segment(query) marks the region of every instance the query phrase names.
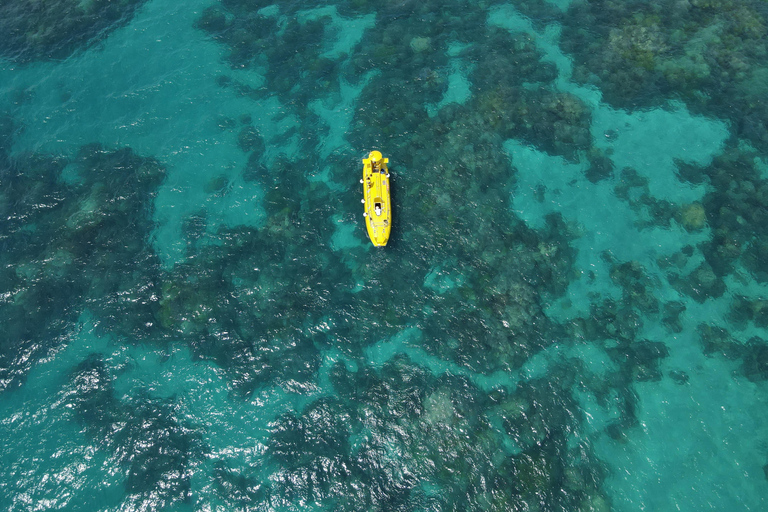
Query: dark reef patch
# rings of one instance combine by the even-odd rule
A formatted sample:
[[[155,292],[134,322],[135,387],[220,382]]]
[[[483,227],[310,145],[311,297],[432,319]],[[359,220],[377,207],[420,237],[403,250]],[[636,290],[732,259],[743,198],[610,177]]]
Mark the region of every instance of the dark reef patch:
[[[627,202],[632,210],[638,215],[634,223],[637,228],[642,229],[654,227],[670,228],[672,220],[681,218],[680,211],[673,203],[653,197],[650,192],[649,179],[641,175],[634,169],[628,166],[620,171],[619,177],[614,187],[614,192],[617,197]],[[587,170],[589,178],[591,171]]]
[[[562,47],[575,57],[574,77],[578,82],[597,85],[603,93],[603,99],[615,107],[631,110],[660,105],[672,98],[681,98],[694,112],[730,119],[737,136],[746,139],[763,152],[768,148],[768,105],[763,101],[768,75],[768,11],[761,0],[727,0],[715,2],[707,0],[645,2],[641,0],[599,0],[573,3],[563,21]]]
[[[681,177],[693,183],[708,183],[707,192],[701,201],[681,206],[674,214],[674,219],[688,231],[694,232],[709,228],[713,234],[698,247],[705,258],[695,268],[684,270],[694,250],[691,246],[659,265],[666,270],[668,280],[675,289],[701,303],[711,298],[722,297],[727,291],[726,280],[742,273],[749,273],[758,283],[767,281],[764,255],[768,244],[768,181],[763,176],[759,162],[759,152],[731,138],[727,143],[724,151],[705,167],[689,165],[680,166]],[[744,297],[735,296],[729,316],[736,325],[743,326],[753,320],[757,326],[766,324],[760,300],[748,300]]]
[[[585,175],[591,183],[597,183],[603,180],[611,178],[614,173],[614,165],[610,158],[603,151],[592,148],[588,154],[590,164],[589,168],[585,171]]]
[[[749,380],[755,382],[768,380],[768,344],[765,339],[758,337],[753,337],[746,344],[742,365],[742,372]]]
[[[668,277],[671,285],[680,292],[691,297],[699,303],[704,303],[707,299],[720,297],[725,292],[726,288],[724,281],[715,273],[713,269],[707,262],[704,262],[685,277],[681,277],[675,274],[670,274]]]
[[[70,379],[72,389],[67,400],[71,406],[78,421],[84,425],[96,439],[109,434],[115,424],[122,420],[121,404],[114,394],[113,378],[102,358],[96,354],[90,354],[87,358],[79,363],[72,372]]]
[[[745,268],[753,273],[753,277],[760,282],[764,277],[764,269],[761,264],[763,256],[758,249],[768,241],[768,180],[763,178],[755,160],[757,153],[739,148],[730,143],[725,151],[713,160],[712,164],[701,170],[707,177],[712,187],[702,202],[708,223],[713,231],[712,239],[701,247],[708,262],[717,276],[721,277],[732,272],[736,263],[740,261]]]
[[[212,478],[216,493],[224,503],[231,507],[246,510],[256,505],[269,503],[269,484],[264,482],[254,475],[252,468],[239,469],[230,467],[219,460],[214,470]]]
[[[616,284],[622,288],[623,294],[622,296],[624,304],[635,308],[646,316],[659,312],[659,306],[658,301],[653,293],[653,289],[657,286],[652,279],[647,276],[642,266],[638,263],[633,261],[620,264],[615,264],[611,269],[610,277]]]
[[[101,449],[112,453],[116,465],[125,477],[126,500],[152,504],[159,509],[191,502],[190,478],[192,469],[202,458],[206,450],[200,431],[186,422],[182,415],[181,408],[172,400],[155,399],[143,392],[123,403],[115,395],[111,376],[104,362],[99,356],[92,354],[75,368],[71,377],[71,388],[68,392],[68,402],[72,404],[75,416]]]
[[[688,383],[689,379],[689,375],[685,371],[679,370],[673,370],[669,372],[669,375],[672,379],[677,385],[684,385]]]
[[[702,323],[698,328],[699,338],[705,354],[710,357],[721,357],[727,360],[739,362],[739,373],[751,382],[763,382],[768,380],[768,342],[762,337],[754,336],[745,341],[738,339],[723,328]]]
[[[156,160],[138,156],[128,148],[110,151],[98,145],[83,146],[73,162],[60,157],[33,154],[14,157],[2,170],[3,189],[0,198],[1,279],[7,292],[0,305],[0,319],[5,331],[0,341],[0,391],[18,384],[32,365],[62,343],[81,313],[87,309],[98,316],[100,328],[133,339],[147,338],[153,327],[155,289],[159,276],[159,261],[148,241],[153,225],[153,201],[155,190],[164,178],[164,169]],[[61,173],[67,164],[75,167],[79,179],[74,183],[62,182]]]
[[[576,404],[568,389],[577,373],[562,367],[555,378],[533,381],[510,392],[499,390],[487,395],[466,380],[451,376],[435,377],[403,357],[395,357],[378,370],[365,366],[351,373],[341,365],[334,367],[334,384],[345,400],[319,399],[299,414],[285,414],[273,424],[268,456],[276,465],[270,489],[270,503],[288,504],[311,499],[334,505],[337,510],[409,510],[427,503],[453,510],[469,503],[485,503],[488,510],[504,510],[534,502],[546,510],[568,510],[600,497],[599,487],[606,475],[599,462],[589,456],[583,445],[570,446],[570,434],[584,419],[572,413]],[[500,437],[493,424],[503,421],[505,433]],[[522,450],[510,454],[508,442],[517,443]],[[556,490],[566,488],[566,494]]]
[[[290,221],[290,212],[282,209],[276,212],[268,227],[261,232],[249,229],[221,230],[214,237],[216,244],[205,243],[205,237],[190,245],[191,262],[176,265],[164,278],[156,315],[159,326],[185,340],[197,357],[213,360],[226,371],[238,391],[246,395],[261,387],[276,384],[297,392],[312,387],[319,362],[318,351],[305,330],[306,326],[321,323],[324,316],[333,312],[324,310],[334,280],[343,281],[343,265],[329,266],[323,253],[308,251],[316,237],[307,232],[308,224],[296,225]]]
[[[672,301],[663,305],[663,315],[662,322],[664,326],[672,332],[677,333],[682,332],[683,328],[680,317],[683,312],[685,312],[686,308],[683,302],[677,301]]]
[[[64,59],[78,50],[89,46],[105,38],[111,31],[129,22],[146,0],[91,0],[86,2],[73,0],[60,0],[53,2],[42,2],[34,0],[15,0],[0,3],[0,33],[4,34],[0,41],[0,55],[17,62],[25,63],[37,60]]]
[[[729,332],[723,328],[706,324],[700,324],[697,329],[704,354],[710,356],[715,355],[719,355],[731,360],[735,360],[742,356],[743,352],[743,345],[733,338]]]

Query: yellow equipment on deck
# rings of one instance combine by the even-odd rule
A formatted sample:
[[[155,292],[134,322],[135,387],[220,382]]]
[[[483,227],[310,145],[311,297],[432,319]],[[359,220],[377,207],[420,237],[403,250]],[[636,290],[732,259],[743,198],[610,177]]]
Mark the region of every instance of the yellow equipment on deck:
[[[374,246],[379,247],[386,246],[390,234],[392,221],[392,210],[390,196],[388,164],[388,158],[382,158],[382,154],[378,151],[372,151],[363,161],[363,178],[360,182],[363,184],[364,196],[363,202],[365,206],[364,215],[369,236]]]

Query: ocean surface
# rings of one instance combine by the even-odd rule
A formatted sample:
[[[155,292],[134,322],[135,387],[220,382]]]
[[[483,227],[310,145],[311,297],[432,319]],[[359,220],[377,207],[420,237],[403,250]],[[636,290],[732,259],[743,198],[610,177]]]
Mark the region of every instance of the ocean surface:
[[[255,0],[19,0],[0,4],[0,511],[534,511],[543,512],[768,511],[768,4],[761,0],[363,0],[270,2]],[[374,148],[390,159],[395,224],[387,248],[372,248],[362,217],[361,160]]]

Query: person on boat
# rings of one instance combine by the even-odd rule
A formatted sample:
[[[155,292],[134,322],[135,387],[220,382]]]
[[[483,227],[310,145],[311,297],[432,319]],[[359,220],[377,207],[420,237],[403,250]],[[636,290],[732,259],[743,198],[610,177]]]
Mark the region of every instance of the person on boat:
[[[377,216],[380,216],[382,211],[381,206],[381,205],[377,203],[375,206],[375,212]]]

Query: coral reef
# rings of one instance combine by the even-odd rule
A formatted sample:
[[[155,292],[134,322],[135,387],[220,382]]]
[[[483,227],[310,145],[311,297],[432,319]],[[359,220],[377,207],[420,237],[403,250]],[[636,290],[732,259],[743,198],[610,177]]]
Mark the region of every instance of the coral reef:
[[[762,175],[756,159],[756,151],[730,141],[722,154],[718,156],[707,167],[681,166],[681,177],[693,183],[707,182],[710,186],[702,201],[684,206],[675,215],[688,231],[700,230],[708,226],[713,236],[698,246],[705,260],[683,278],[679,268],[669,268],[668,280],[678,290],[700,302],[723,295],[726,291],[725,279],[738,271],[747,270],[757,282],[766,282],[763,251],[768,237],[765,227],[768,220],[768,212],[765,207],[768,202],[768,182]],[[687,256],[681,255],[684,261]]]
[[[153,305],[159,272],[159,260],[149,246],[155,190],[164,178],[164,168],[155,160],[138,156],[129,149],[109,151],[97,145],[83,146],[72,163],[62,158],[40,155],[27,155],[11,160],[2,171],[3,190],[0,202],[0,223],[4,249],[2,255],[2,279],[7,291],[0,310],[5,332],[0,350],[0,389],[19,384],[19,379],[30,367],[58,344],[67,330],[86,308],[100,317],[102,329],[131,338],[147,335],[154,323]],[[75,183],[64,183],[59,176],[65,165],[75,166],[79,180]]]
[[[74,158],[10,152],[16,127],[12,116],[0,116],[0,279],[9,285],[0,299],[0,393],[19,387],[31,367],[60,347],[83,313],[93,314],[95,330],[119,346],[177,347],[191,356],[190,367],[211,369],[222,382],[224,404],[249,407],[260,438],[241,452],[209,449],[210,424],[193,425],[181,400],[147,389],[120,397],[114,388],[118,376],[104,355],[92,354],[75,367],[63,388],[68,413],[120,473],[126,492],[123,508],[193,508],[193,471],[202,466],[211,492],[226,509],[291,509],[313,503],[338,510],[608,510],[611,506],[604,484],[608,474],[592,443],[626,443],[641,419],[637,390],[663,380],[679,391],[695,385],[697,373],[672,357],[674,336],[689,328],[696,302],[723,301],[731,323],[745,329],[768,326],[768,301],[727,288],[742,270],[761,283],[768,279],[765,262],[768,190],[758,159],[766,145],[761,106],[747,85],[763,76],[749,66],[760,50],[736,50],[742,44],[764,45],[763,10],[753,3],[718,2],[733,9],[729,19],[711,1],[574,3],[565,16],[547,2],[522,2],[516,7],[537,19],[563,21],[565,44],[577,58],[576,79],[598,85],[611,105],[632,108],[656,104],[658,92],[683,98],[701,113],[724,106],[726,93],[716,88],[732,82],[739,135],[753,142],[755,150],[731,139],[722,155],[702,166],[678,163],[678,178],[706,189],[703,198],[679,205],[652,197],[648,178],[631,168],[615,169],[610,151],[593,147],[591,109],[577,96],[554,87],[559,71],[531,35],[514,34],[486,22],[492,2],[351,0],[321,7],[307,0],[278,4],[259,1],[223,0],[200,13],[196,28],[221,45],[232,70],[248,68],[265,76],[265,86],[252,86],[220,73],[210,79],[240,102],[274,100],[283,115],[301,120],[277,135],[250,114],[214,115],[211,129],[234,140],[245,163],[240,176],[212,173],[199,188],[210,200],[229,199],[242,181],[262,192],[266,221],[257,227],[227,226],[204,208],[182,221],[183,260],[162,268],[151,244],[155,197],[165,175],[162,163],[131,151],[86,144]],[[509,205],[519,171],[506,155],[503,142],[511,138],[581,166],[573,181],[606,187],[636,215],[636,228],[676,229],[691,242],[656,259],[621,261],[605,250],[592,272],[577,267],[579,229],[562,214],[548,214],[539,230],[526,225]],[[351,214],[358,203],[359,153],[373,146],[385,148],[392,158],[395,235],[386,251],[371,252]],[[726,358],[750,382],[768,381],[768,345],[762,337],[734,335],[717,325],[700,324],[698,335],[705,356]],[[349,88],[357,89],[344,138],[321,163],[314,158],[326,127],[319,110],[345,110]],[[327,43],[342,21],[369,14],[375,19],[351,51],[329,52]],[[558,304],[586,280],[597,281],[599,269],[609,290],[589,291],[589,310],[558,318]],[[54,38],[37,48],[13,36],[11,54],[21,61],[69,55]],[[455,68],[467,71],[468,97],[443,104]],[[105,4],[95,1],[73,11],[97,13]],[[607,414],[599,420],[585,410],[592,401]],[[288,139],[296,141],[299,151],[274,149]],[[549,195],[542,184],[534,193],[542,206]],[[604,357],[591,366],[581,349]],[[348,227],[359,240],[338,242]],[[95,40],[87,29],[79,43]]]
[[[548,217],[545,230],[533,231],[509,213],[509,190],[516,176],[501,147],[505,138],[518,137],[543,150],[573,160],[591,145],[589,110],[575,96],[535,85],[549,83],[557,74],[528,37],[492,27],[471,34],[458,29],[458,19],[485,27],[485,10],[452,3],[393,5],[385,1],[337,6],[342,16],[377,10],[376,23],[352,54],[327,63],[319,43],[330,24],[323,19],[289,21],[282,30],[256,3],[227,1],[203,14],[198,26],[229,48],[232,67],[265,66],[268,87],[303,120],[298,134],[309,145],[315,140],[311,128],[317,126],[308,104],[319,95],[335,97],[339,83],[327,78],[339,73],[352,85],[371,72],[378,74],[362,88],[348,138],[354,148],[382,142],[399,158],[393,172],[408,168],[407,187],[392,189],[399,206],[392,246],[374,258],[355,248],[340,254],[329,247],[331,223],[320,222],[353,201],[303,177],[311,162],[280,157],[267,167],[260,147],[251,149],[249,129],[240,133],[241,149],[252,152],[243,176],[266,190],[267,225],[261,230],[221,230],[217,235],[203,235],[195,218],[188,222],[191,263],[175,267],[163,288],[158,324],[182,336],[198,357],[211,359],[224,369],[235,389],[247,397],[272,384],[303,393],[314,386],[321,351],[334,347],[355,369],[339,362],[332,367],[331,381],[339,400],[324,398],[313,401],[301,412],[285,414],[273,421],[266,467],[275,467],[270,478],[239,470],[233,462],[220,466],[218,489],[237,489],[233,503],[267,502],[285,505],[310,500],[333,501],[338,510],[408,508],[424,502],[450,508],[465,508],[468,499],[494,511],[534,502],[544,509],[572,509],[607,503],[599,488],[605,476],[585,445],[573,449],[567,433],[582,422],[565,411],[577,407],[570,390],[575,374],[563,368],[549,378],[506,391],[496,404],[470,382],[444,382],[407,357],[397,356],[378,370],[370,367],[364,350],[412,325],[419,325],[419,350],[473,372],[514,371],[567,333],[544,313],[543,303],[564,292],[573,275],[572,230],[558,214]],[[464,44],[457,57],[473,61],[471,95],[466,104],[446,104],[432,119],[420,105],[437,103],[447,88],[448,46],[457,42]],[[652,378],[664,351],[649,341],[632,348],[630,334],[619,358],[626,358],[627,429],[633,425],[630,385],[635,379]],[[522,421],[509,422],[501,438],[493,417],[513,403],[526,403],[536,430]],[[345,190],[355,190],[357,176],[333,171],[332,180]],[[411,285],[438,273],[445,284],[440,289],[414,289]],[[353,155],[340,152],[329,157],[331,169],[342,169]],[[605,176],[609,167],[596,153],[592,156]],[[284,14],[309,7],[301,2],[284,8]],[[446,173],[442,187],[434,186],[434,173]],[[409,216],[423,219],[419,224],[398,224]],[[472,432],[478,442],[466,443],[461,432]],[[359,282],[366,283],[366,294],[352,292]],[[520,444],[521,452],[509,453],[509,442]],[[410,17],[388,15],[410,8]],[[262,91],[246,90],[248,97],[260,98]],[[204,243],[205,236],[215,236],[215,246]],[[298,43],[307,51],[289,52]],[[567,497],[553,490],[566,486]],[[201,279],[200,264],[209,270]]]
[[[727,360],[739,362],[739,373],[751,382],[763,382],[768,380],[768,341],[762,337],[754,336],[746,340],[738,340],[725,329],[702,323],[698,328],[700,341],[705,354],[710,357],[720,357]]]
[[[597,85],[603,93],[603,98],[613,106],[630,109],[659,105],[670,98],[681,98],[694,111],[729,119],[733,124],[737,136],[747,139],[756,147],[764,151],[768,148],[767,106],[759,98],[765,95],[768,72],[768,49],[765,36],[768,30],[768,11],[760,0],[717,2],[664,0],[656,2],[600,0],[574,3],[563,20],[562,46],[578,60],[573,76],[581,82]]]
[[[34,0],[20,0],[0,3],[0,31],[4,34],[0,44],[0,55],[15,61],[24,63],[37,60],[60,59],[66,58],[74,52],[104,38],[114,29],[129,22],[137,9],[143,5],[146,0],[91,0],[87,1],[69,0],[61,0],[54,2],[41,2]]]
[[[563,383],[572,382],[556,371],[556,378],[532,382],[509,393],[500,390],[485,394],[466,381],[448,376],[437,378],[403,357],[396,357],[377,371],[365,366],[351,373],[339,362],[333,369],[333,383],[345,401],[324,399],[313,402],[299,415],[287,413],[274,422],[267,455],[274,472],[268,488],[254,485],[249,497],[282,505],[311,500],[334,504],[337,510],[376,509],[408,509],[423,503],[452,508],[475,502],[490,510],[503,510],[533,502],[545,509],[570,509],[595,497],[599,483],[605,477],[597,461],[584,457],[583,447],[570,447],[568,432],[583,420],[567,412],[576,405]],[[521,446],[521,452],[509,453],[509,445],[492,430],[492,422],[504,421],[505,437]],[[476,442],[468,443],[465,436],[471,433]],[[569,493],[553,492],[565,485]]]
[[[190,481],[192,465],[201,459],[206,450],[199,432],[180,417],[178,406],[171,401],[158,400],[145,395],[133,397],[126,403],[116,398],[111,376],[104,362],[99,356],[92,354],[75,368],[71,377],[71,389],[67,391],[67,399],[77,418],[102,449],[113,453],[114,468],[123,473],[127,502],[145,503],[150,502],[159,509],[191,502]]]
[[[635,226],[640,229],[651,227],[659,227],[670,228],[672,220],[676,218],[680,221],[680,208],[668,201],[657,199],[651,195],[648,184],[649,178],[639,175],[635,169],[628,167],[621,170],[614,187],[614,193],[618,198],[627,202],[632,210],[638,214],[635,220]]]
[[[706,212],[703,206],[699,203],[692,203],[681,208],[680,214],[682,226],[683,225],[687,231],[696,231],[702,229],[706,224]]]
[[[347,138],[352,147],[385,146],[399,158],[393,172],[403,171],[405,187],[394,183],[399,219],[420,218],[420,223],[395,225],[397,236],[373,264],[355,247],[341,255],[328,248],[329,224],[311,222],[354,200],[338,198],[322,185],[299,185],[309,162],[280,157],[269,167],[255,148],[243,176],[264,186],[269,219],[264,231],[219,232],[217,249],[207,254],[198,240],[190,249],[217,269],[210,284],[191,283],[184,292],[166,292],[161,302],[170,315],[159,323],[173,330],[186,323],[185,337],[207,339],[193,350],[225,368],[237,389],[249,395],[272,381],[304,390],[311,386],[320,351],[332,346],[348,361],[334,364],[330,378],[339,400],[323,398],[274,420],[268,455],[278,468],[270,486],[256,485],[261,479],[228,463],[220,472],[221,489],[237,488],[241,500],[329,501],[336,491],[338,509],[408,508],[419,502],[457,509],[465,507],[468,497],[492,511],[532,502],[542,509],[609,508],[600,488],[604,476],[588,445],[574,449],[566,434],[582,421],[565,412],[577,406],[570,390],[580,366],[550,369],[552,376],[487,396],[470,383],[441,386],[440,379],[406,356],[394,357],[380,371],[370,367],[364,350],[410,326],[418,326],[420,351],[477,374],[517,370],[558,339],[580,339],[599,344],[616,367],[605,380],[587,378],[583,384],[603,405],[614,395],[619,418],[605,427],[604,434],[620,443],[637,423],[634,383],[660,380],[668,349],[663,342],[641,338],[642,317],[648,316],[676,331],[685,308],[656,298],[658,284],[637,262],[612,262],[611,278],[622,291],[624,303],[596,302],[590,315],[562,327],[543,312],[547,301],[564,293],[574,275],[573,229],[558,215],[549,216],[544,230],[532,231],[509,211],[509,194],[517,170],[503,157],[503,140],[516,137],[546,152],[575,161],[584,153],[592,164],[586,174],[592,182],[614,179],[610,156],[592,147],[590,110],[576,96],[549,88],[557,73],[530,38],[484,24],[485,10],[456,4],[365,2],[337,5],[341,16],[377,11],[376,23],[351,54],[326,63],[320,42],[331,23],[323,19],[287,22],[283,33],[258,3],[228,1],[204,14],[198,26],[229,48],[232,67],[265,66],[268,86],[304,120],[298,130],[303,141],[314,142],[315,115],[307,107],[314,96],[336,98],[338,83],[327,78],[339,73],[351,85],[376,72],[363,87]],[[615,192],[654,222],[670,227],[681,207],[651,197],[646,182],[633,170],[623,170]],[[449,103],[431,117],[423,106],[437,103],[447,89],[448,47],[460,42],[454,57],[472,62],[470,96],[465,103]],[[616,36],[616,47],[642,60],[665,48],[658,30],[633,30]],[[306,375],[277,369],[271,357],[298,342]],[[298,340],[307,334],[286,327],[283,311],[298,312],[302,325],[328,325],[328,331],[313,331],[313,344]],[[332,171],[333,181],[345,190],[355,190],[355,174]],[[347,153],[330,155],[332,169],[343,168]],[[438,275],[441,285],[414,290],[408,283],[430,282]],[[474,448],[455,436],[464,431],[476,432]],[[470,33],[454,27],[458,20],[485,28]],[[675,369],[669,377],[683,385],[687,380],[685,369]],[[237,319],[225,319],[224,300],[238,311]],[[281,10],[283,15],[310,7],[301,2]],[[199,292],[218,287],[228,290],[203,299]],[[461,403],[451,389],[468,389],[469,398]],[[254,342],[266,328],[275,341]],[[366,294],[354,295],[353,284],[365,283]],[[300,54],[287,52],[297,42],[307,48]],[[227,333],[218,343],[211,333],[218,329]],[[552,489],[568,489],[567,497],[553,495]],[[402,254],[419,255],[404,266]],[[497,431],[499,414],[503,419],[504,437]],[[442,496],[430,492],[430,488],[448,489]],[[258,99],[263,92],[247,90],[247,95]],[[235,237],[243,241],[243,249],[233,247]],[[435,174],[446,176],[437,188]],[[485,489],[478,478],[495,484]],[[630,46],[620,40],[632,36]]]

